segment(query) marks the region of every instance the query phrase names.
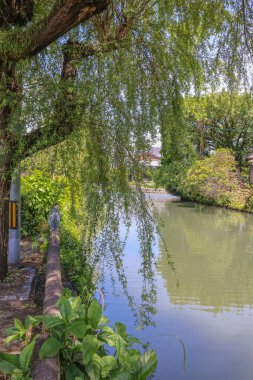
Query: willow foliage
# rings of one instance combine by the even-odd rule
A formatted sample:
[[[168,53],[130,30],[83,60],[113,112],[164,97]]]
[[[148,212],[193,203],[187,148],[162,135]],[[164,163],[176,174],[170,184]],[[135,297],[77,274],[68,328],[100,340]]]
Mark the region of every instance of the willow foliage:
[[[40,41],[31,49],[35,27],[39,30],[48,27],[47,18],[60,5],[56,1],[54,5],[47,1],[34,2],[34,16],[26,25],[1,29],[0,34],[0,52],[6,60],[15,61],[16,74],[21,90],[18,106],[12,99],[14,95],[6,92],[2,101],[10,104],[12,108],[10,128],[18,139],[16,160],[25,158],[45,148],[51,166],[67,176],[74,183],[79,182],[79,190],[84,196],[84,206],[86,210],[85,231],[84,236],[86,252],[94,251],[98,229],[110,242],[119,275],[124,280],[120,255],[120,243],[117,250],[113,245],[119,235],[119,226],[122,219],[129,225],[133,216],[137,216],[143,262],[142,274],[144,279],[143,302],[150,296],[150,305],[154,300],[152,289],[154,258],[151,251],[155,228],[154,220],[149,211],[145,200],[139,191],[142,179],[138,155],[149,149],[159,127],[165,140],[169,124],[176,133],[177,120],[181,118],[181,97],[192,90],[199,91],[216,72],[231,79],[232,74],[228,72],[232,59],[234,66],[233,75],[241,78],[245,54],[240,54],[240,63],[237,55],[241,51],[238,42],[238,30],[245,35],[246,18],[240,18],[241,2],[193,0],[182,1],[170,0],[147,1],[141,0],[114,0],[103,4],[105,10],[68,31],[45,48],[36,47]],[[130,169],[134,174],[137,192],[129,188],[128,177]],[[249,25],[244,40],[248,41],[252,29]],[[246,12],[252,12],[250,6]]]

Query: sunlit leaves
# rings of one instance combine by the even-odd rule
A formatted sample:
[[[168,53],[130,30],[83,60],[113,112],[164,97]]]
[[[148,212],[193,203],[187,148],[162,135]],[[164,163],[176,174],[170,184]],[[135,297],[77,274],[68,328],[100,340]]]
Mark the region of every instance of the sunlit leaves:
[[[49,357],[53,357],[57,355],[59,351],[62,346],[61,342],[60,342],[56,339],[52,337],[46,339],[42,346],[40,350],[40,358]]]

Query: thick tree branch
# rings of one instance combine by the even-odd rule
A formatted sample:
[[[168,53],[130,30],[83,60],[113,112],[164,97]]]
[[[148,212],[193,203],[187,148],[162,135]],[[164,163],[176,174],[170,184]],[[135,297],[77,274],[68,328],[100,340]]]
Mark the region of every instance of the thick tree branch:
[[[75,66],[68,52],[67,48],[64,53],[64,58],[60,82],[59,85],[59,95],[55,107],[54,118],[47,127],[39,128],[29,133],[25,137],[23,150],[20,158],[23,159],[35,153],[36,152],[64,141],[73,131],[78,123],[74,116],[76,107],[75,98],[75,93],[70,89],[76,77],[76,71]],[[69,41],[68,46],[72,43]]]
[[[105,10],[111,0],[65,0],[60,2],[56,1],[56,5],[48,17],[44,19],[37,24],[31,21],[31,25],[26,27],[23,32],[19,32],[13,42],[13,45],[20,46],[18,45],[24,46],[23,50],[18,48],[11,51],[8,47],[4,46],[4,53],[9,59],[18,61],[19,59],[35,55],[60,37],[62,36],[77,25],[87,20],[91,17]],[[13,29],[9,32],[13,33]],[[27,40],[27,44],[23,43]]]
[[[43,30],[38,31],[37,35],[32,42],[29,47],[26,55],[33,55],[47,46],[52,42],[58,38],[63,35],[81,22],[85,21],[94,15],[104,11],[109,3],[109,0],[65,0],[60,8],[50,17],[45,26],[43,24]]]
[[[45,128],[39,128],[31,132],[26,136],[24,149],[22,154],[20,156],[21,160],[26,158],[37,152],[38,152],[47,148],[58,144],[66,140],[69,135],[75,130],[76,124],[74,123],[67,123],[66,120],[62,120],[62,123],[58,122],[54,123],[48,128],[44,129]]]

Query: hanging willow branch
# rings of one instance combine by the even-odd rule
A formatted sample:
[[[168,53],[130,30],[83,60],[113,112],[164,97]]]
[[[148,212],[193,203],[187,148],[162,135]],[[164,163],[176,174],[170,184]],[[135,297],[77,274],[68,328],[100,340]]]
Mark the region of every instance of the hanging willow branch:
[[[123,47],[128,38],[129,32],[133,30],[134,25],[137,21],[143,11],[147,9],[147,3],[145,8],[143,5],[132,17],[127,18],[123,18],[122,23],[118,24],[114,34],[104,34],[102,39],[102,30],[109,30],[109,25],[112,19],[108,17],[103,17],[100,25],[97,19],[96,25],[99,29],[100,37],[100,42],[89,44],[82,43],[70,40],[64,45],[62,49],[64,57],[63,64],[59,86],[59,91],[58,100],[55,109],[53,120],[46,128],[38,128],[26,134],[20,156],[23,159],[38,151],[59,143],[65,140],[74,130],[78,124],[78,119],[75,118],[75,107],[74,83],[77,74],[76,65],[81,61],[97,55],[111,52]],[[105,25],[106,18],[108,25]],[[104,24],[101,30],[101,24]]]

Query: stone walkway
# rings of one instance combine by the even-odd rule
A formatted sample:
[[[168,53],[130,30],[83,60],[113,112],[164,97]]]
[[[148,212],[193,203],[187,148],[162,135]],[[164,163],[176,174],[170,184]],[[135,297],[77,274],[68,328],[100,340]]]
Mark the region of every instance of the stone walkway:
[[[6,292],[7,294],[1,297],[0,298],[0,302],[7,301],[19,300],[22,301],[28,301],[30,297],[32,287],[32,283],[35,276],[36,270],[35,268],[30,267],[26,268],[20,268],[19,272],[22,278],[21,277],[22,287],[18,289],[17,288],[17,293],[16,290],[14,295],[12,287],[7,287]],[[5,284],[3,284],[3,286],[2,290],[6,289],[5,288]],[[17,272],[16,275],[17,277]]]
[[[21,245],[21,262],[19,266],[10,266],[8,276],[4,281],[0,283],[0,351],[5,351],[18,352],[20,349],[20,344],[13,344],[9,346],[4,345],[5,329],[13,325],[13,320],[15,317],[24,321],[27,315],[36,315],[41,313],[41,309],[35,302],[33,291],[33,283],[41,263],[41,254],[37,251],[33,249],[31,243],[28,241],[23,241]]]

